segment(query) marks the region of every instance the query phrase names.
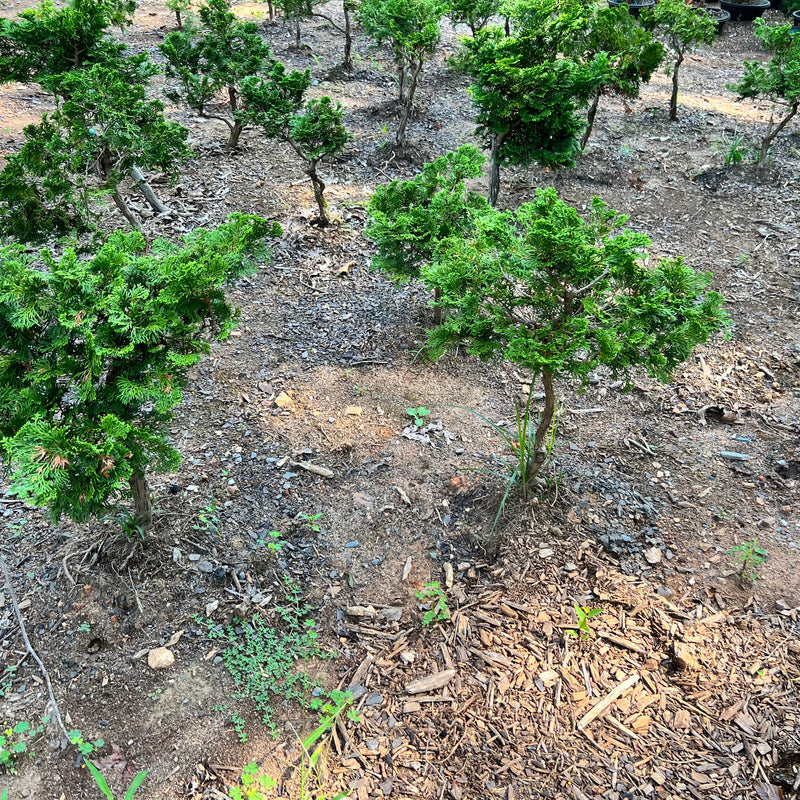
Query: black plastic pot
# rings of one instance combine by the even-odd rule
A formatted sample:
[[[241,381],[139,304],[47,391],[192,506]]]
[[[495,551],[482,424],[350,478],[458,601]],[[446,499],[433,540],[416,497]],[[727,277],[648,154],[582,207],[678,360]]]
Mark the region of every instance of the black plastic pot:
[[[725,23],[731,19],[731,14],[727,11],[720,8],[706,7],[704,10],[706,14],[714,19],[717,23],[717,34],[722,34]]]
[[[800,10],[792,11],[792,25],[791,32],[794,34],[800,33]]]
[[[723,10],[729,11],[731,21],[752,21],[761,16],[770,6],[770,0],[756,0],[756,2],[745,3],[735,2],[732,0],[720,0],[720,4]]]
[[[655,0],[631,0],[628,2],[625,0],[607,0],[609,7],[627,7],[631,15],[638,18],[640,13],[643,8],[649,8],[655,6]]]

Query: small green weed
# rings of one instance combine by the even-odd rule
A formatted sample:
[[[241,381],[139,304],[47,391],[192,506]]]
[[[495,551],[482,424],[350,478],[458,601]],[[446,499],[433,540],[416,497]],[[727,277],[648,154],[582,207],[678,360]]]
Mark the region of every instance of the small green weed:
[[[113,794],[105,778],[99,769],[93,765],[90,761],[85,759],[86,766],[92,775],[99,789],[101,790],[108,800],[114,800]],[[136,792],[140,787],[146,778],[149,770],[143,770],[137,773],[129,787],[123,796],[123,800],[132,800]]]
[[[426,611],[423,617],[423,625],[428,626],[436,622],[442,621],[450,618],[450,613],[447,603],[446,593],[440,586],[439,581],[430,581],[426,583],[424,588],[416,592],[416,597],[426,603],[430,603],[430,609]]]
[[[321,529],[320,525],[316,522],[322,517],[322,512],[318,512],[317,514],[311,515],[304,513],[299,513],[297,517],[308,529],[315,533],[319,533]]]
[[[80,623],[77,628],[78,632],[85,633],[91,633],[91,624],[85,621]]]
[[[239,781],[240,786],[231,787],[229,791],[229,797],[233,800],[266,800],[266,795],[262,792],[267,792],[277,787],[277,781],[273,778],[267,775],[258,775],[258,766],[253,762],[249,762],[244,768]]]
[[[33,727],[28,721],[22,720],[4,728],[0,734],[0,770],[15,773],[14,762],[25,753],[29,753],[29,746],[43,731],[48,718],[44,718],[37,727]]]
[[[9,665],[0,674],[0,698],[4,697],[12,690],[15,675],[18,668],[16,665]]]
[[[143,528],[129,511],[123,509],[111,514],[105,515],[100,519],[103,521],[112,521],[117,523],[129,541],[137,537],[144,541],[145,533]]]
[[[746,581],[755,582],[758,578],[757,570],[765,561],[768,555],[766,551],[758,547],[757,536],[752,539],[734,547],[729,552],[737,563],[741,565],[739,571],[739,577],[741,581]]]
[[[415,425],[421,428],[424,423],[425,417],[431,414],[431,410],[424,407],[423,405],[419,407],[410,407],[406,409],[406,414],[412,417]]]
[[[93,742],[85,740],[79,730],[73,729],[68,733],[70,743],[76,746],[80,753],[84,756],[90,755],[97,749],[104,745],[104,740],[100,739]]]
[[[220,535],[220,520],[217,514],[217,508],[215,500],[212,492],[206,504],[201,510],[198,515],[198,522],[191,527],[195,530],[212,533],[216,535]]]
[[[727,131],[724,131],[720,141],[712,144],[712,151],[724,157],[724,166],[727,167],[738,165],[747,160],[753,160],[757,154],[755,148],[747,145],[746,140],[742,134],[738,133],[738,128],[735,127],[733,133],[729,135]]]
[[[240,743],[246,743],[248,739],[245,727],[245,719],[235,711],[231,713],[230,718]]]
[[[277,729],[273,719],[273,703],[278,697],[296,701],[315,710],[321,708],[324,701],[319,698],[306,699],[319,684],[305,672],[298,669],[298,662],[331,656],[318,645],[314,620],[308,619],[309,607],[303,603],[301,591],[297,585],[287,580],[284,587],[287,604],[275,607],[281,624],[277,625],[257,616],[248,621],[235,620],[234,624],[224,627],[199,618],[195,619],[205,627],[209,638],[222,641],[227,645],[221,655],[239,690],[239,697],[251,697],[262,716],[263,723],[277,736]]]
[[[592,637],[593,632],[588,620],[602,613],[602,609],[585,607],[575,604],[574,608],[578,622],[576,628],[569,628],[565,630],[565,634],[578,637],[582,640]]]
[[[108,800],[114,800],[113,793],[102,773],[88,758],[94,751],[104,745],[102,738],[92,742],[86,741],[79,730],[75,729],[68,733],[70,742],[77,747],[87,768],[98,786]],[[149,771],[143,770],[136,775],[123,796],[123,800],[132,800],[136,792],[141,786]]]

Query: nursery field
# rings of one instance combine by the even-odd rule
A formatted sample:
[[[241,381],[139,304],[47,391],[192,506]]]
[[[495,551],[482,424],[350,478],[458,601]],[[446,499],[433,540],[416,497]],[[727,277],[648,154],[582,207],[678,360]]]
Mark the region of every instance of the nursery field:
[[[332,224],[320,228],[313,189],[290,146],[248,127],[230,152],[226,124],[167,100],[167,117],[187,127],[192,152],[176,183],[148,175],[169,211],[154,213],[127,180],[120,191],[148,240],[218,225],[234,212],[260,215],[282,226],[269,261],[231,288],[228,299],[242,311],[235,331],[196,366],[169,432],[184,461],[176,472],[152,477],[156,521],[144,540],[110,519],[54,523],[0,486],[6,578],[0,597],[0,736],[28,747],[0,768],[9,799],[70,800],[103,796],[75,745],[59,748],[59,730],[40,719],[51,712],[42,660],[66,728],[93,744],[88,756],[120,799],[141,769],[148,773],[136,796],[150,800],[325,797],[442,799],[586,798],[798,798],[800,793],[800,135],[796,119],[775,139],[766,165],[749,162],[774,112],[767,100],[741,101],[725,86],[740,79],[744,62],[768,59],[750,23],[729,23],[713,44],[692,51],[681,66],[677,122],[667,119],[672,80],[661,69],[633,100],[603,95],[587,147],[573,170],[503,167],[498,208],[515,209],[545,186],[583,213],[598,196],[652,240],[651,258],[684,256],[689,266],[711,272],[732,324],[696,350],[668,384],[637,373],[629,391],[600,368],[584,388],[561,381],[551,455],[530,498],[506,492],[502,472],[515,455],[497,428],[516,429],[518,408],[541,401],[541,387],[511,361],[481,361],[457,347],[435,363],[422,357],[433,314],[427,289],[416,281],[399,286],[369,267],[375,246],[363,236],[375,187],[417,175],[425,163],[476,140],[468,78],[447,66],[467,28],[444,22],[441,46],[423,68],[403,148],[394,147],[397,83],[390,49],[374,47],[355,25],[353,71],[341,71],[343,37],[323,18],[301,22],[301,40],[261,4],[237,3],[235,14],[251,21],[287,68],[311,70],[310,96],[339,100],[351,139],[331,162],[319,162]],[[51,110],[49,97],[32,83],[0,87],[3,158],[21,148],[23,128]],[[164,67],[159,46],[176,22],[163,4],[144,0],[121,40]],[[108,232],[124,224],[111,207],[101,223]],[[341,3],[321,10],[343,26]],[[6,18],[34,4],[3,3]],[[267,779],[248,787],[250,764]],[[157,74],[152,94],[175,85]],[[468,186],[485,195],[487,172]],[[783,23],[787,17],[770,8],[764,20]],[[745,156],[740,164],[724,165],[733,150]]]

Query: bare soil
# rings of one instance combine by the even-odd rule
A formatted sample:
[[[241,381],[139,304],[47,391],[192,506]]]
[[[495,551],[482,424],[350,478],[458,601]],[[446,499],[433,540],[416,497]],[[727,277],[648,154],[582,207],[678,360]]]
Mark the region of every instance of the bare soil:
[[[180,472],[153,479],[160,519],[145,543],[127,541],[113,523],[53,525],[9,495],[0,498],[7,528],[4,549],[30,641],[46,666],[68,725],[106,743],[95,758],[120,796],[138,769],[150,770],[140,796],[150,798],[224,797],[250,759],[281,781],[273,796],[299,796],[300,731],[315,727],[315,715],[279,705],[277,740],[263,726],[251,701],[241,699],[200,619],[224,624],[243,614],[275,618],[288,578],[301,586],[325,647],[338,655],[309,667],[328,688],[352,688],[362,721],[337,725],[311,796],[344,788],[354,797],[745,798],[797,797],[800,576],[800,326],[800,193],[797,128],[778,137],[768,170],[725,169],[713,146],[736,132],[755,144],[772,113],[767,104],[737,103],[725,84],[737,79],[744,60],[766,59],[748,23],[730,24],[714,46],[694,53],[681,68],[680,121],[667,122],[669,78],[659,74],[632,103],[604,97],[587,151],[572,172],[504,169],[500,203],[513,208],[549,184],[579,209],[597,194],[653,239],[653,255],[683,255],[695,267],[711,271],[734,323],[729,336],[707,343],[665,386],[641,376],[627,394],[599,372],[584,392],[562,384],[557,441],[540,495],[526,503],[513,496],[493,530],[504,484],[486,472],[502,470],[504,443],[479,416],[513,425],[515,404],[537,388],[511,364],[483,364],[457,351],[434,365],[417,357],[432,317],[424,289],[397,286],[369,270],[371,248],[362,235],[367,200],[376,184],[414,174],[422,163],[471,140],[473,126],[466,81],[445,66],[458,34],[447,28],[441,52],[424,71],[406,153],[392,152],[394,79],[390,54],[358,38],[356,72],[327,79],[341,59],[341,38],[321,19],[304,24],[302,51],[281,23],[262,20],[263,33],[279,59],[314,72],[313,93],[342,101],[354,139],[344,155],[324,170],[335,223],[324,231],[315,226],[312,190],[290,152],[248,130],[235,153],[224,152],[224,126],[171,107],[170,115],[190,128],[195,156],[175,186],[153,181],[172,212],[155,218],[131,195],[148,235],[172,237],[240,211],[263,214],[284,226],[272,260],[231,292],[243,315],[237,332],[197,368],[171,430],[185,460]],[[0,781],[12,798],[98,798],[99,792],[72,750],[50,749],[58,735],[49,729]],[[2,660],[2,721],[38,720],[49,704],[41,673],[25,649],[7,587],[0,596]],[[33,86],[11,86],[0,97],[4,153],[12,153],[48,102]],[[126,39],[151,53],[175,23],[160,4],[144,2]],[[433,579],[446,588],[451,618],[425,628],[417,592]],[[754,580],[742,580],[730,548],[755,539],[768,556]],[[147,653],[178,635],[173,667],[149,668]],[[576,606],[601,609],[585,636],[571,636]],[[435,676],[434,687],[415,696],[406,690],[413,680]],[[405,409],[423,405],[433,411],[417,429]],[[275,530],[287,544],[276,554],[263,546]],[[262,18],[265,6],[241,3],[237,13]],[[231,722],[243,717],[248,741],[240,744]],[[307,469],[309,464],[333,471],[327,478]]]

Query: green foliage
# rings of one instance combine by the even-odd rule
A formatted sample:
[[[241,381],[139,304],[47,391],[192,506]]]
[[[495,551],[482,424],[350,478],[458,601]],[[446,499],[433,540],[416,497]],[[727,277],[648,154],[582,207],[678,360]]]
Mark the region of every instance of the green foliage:
[[[297,517],[312,533],[319,533],[321,530],[318,520],[322,517],[322,512],[318,512],[315,514],[311,515],[304,513],[299,513]]]
[[[772,141],[797,113],[800,103],[800,35],[791,33],[791,25],[773,26],[765,23],[763,19],[757,19],[754,24],[755,35],[772,55],[768,62],[744,62],[744,73],[738,82],[727,87],[738,94],[740,99],[764,97],[770,100],[774,105],[783,107],[782,115],[777,124],[770,123],[767,133],[761,144],[761,159],[765,156]]]
[[[358,15],[366,33],[380,45],[387,43],[391,46],[397,69],[408,69],[432,56],[438,45],[441,35],[439,22],[446,9],[443,3],[438,0],[362,0],[358,10]]]
[[[592,199],[588,220],[558,199],[554,189],[538,190],[535,199],[512,213],[489,210],[474,219],[474,229],[467,235],[455,235],[438,245],[434,259],[421,267],[422,281],[442,293],[436,304],[448,312],[428,339],[434,357],[453,344],[464,343],[468,351],[482,358],[501,358],[520,365],[542,380],[546,400],[536,428],[533,450],[535,469],[529,471],[529,483],[546,459],[556,405],[554,378],[586,379],[595,368],[604,364],[613,375],[627,377],[637,367],[662,380],[668,380],[675,367],[687,359],[693,348],[726,324],[720,294],[707,291],[712,275],[693,271],[682,259],[663,259],[649,267],[642,259],[650,239],[623,227],[626,220],[597,198]]]
[[[86,765],[99,789],[101,790],[108,800],[114,800],[113,794],[105,778],[99,769],[88,759],[84,759]],[[141,770],[134,778],[124,796],[124,800],[133,800],[136,791],[140,788],[147,776],[149,770]]]
[[[500,0],[449,0],[447,5],[446,14],[454,24],[464,24],[468,25],[473,35],[487,25],[491,18],[500,12]]]
[[[569,628],[565,629],[565,634],[578,637],[582,640],[590,638],[592,634],[592,629],[589,621],[594,617],[602,613],[602,609],[586,607],[575,604],[574,609],[577,619],[577,624],[575,629]]]
[[[12,725],[4,726],[0,731],[0,771],[15,773],[15,761],[27,753],[32,755],[29,750],[29,744],[43,733],[44,728],[47,718],[43,718],[40,724],[34,727],[27,720],[21,720]]]
[[[166,7],[176,15],[176,22],[179,30],[183,30],[183,15],[187,12],[191,10],[192,4],[192,0],[165,0]]]
[[[766,551],[759,547],[757,537],[731,548],[730,553],[733,557],[736,563],[740,564],[739,577],[742,581],[747,580],[754,583],[758,578],[757,569],[765,562],[767,555]]]
[[[416,597],[430,606],[423,616],[423,625],[428,626],[434,623],[445,620],[451,617],[447,602],[446,592],[441,588],[438,581],[427,581],[423,589],[416,591]]]
[[[425,417],[431,414],[431,410],[424,407],[423,405],[419,407],[410,407],[406,409],[406,414],[412,417],[415,425],[421,428],[424,423]]]
[[[235,624],[225,627],[206,622],[208,638],[222,641],[226,646],[221,655],[239,690],[241,697],[250,697],[262,715],[262,721],[277,736],[277,727],[274,721],[274,702],[281,698],[320,710],[324,701],[317,697],[307,700],[318,684],[309,674],[298,669],[297,662],[330,655],[318,645],[315,623],[308,618],[309,607],[303,603],[299,589],[293,583],[286,586],[288,604],[275,608],[282,625],[276,626],[257,616],[248,621],[237,620]]]
[[[230,0],[209,0],[198,11],[200,23],[197,32],[172,31],[159,47],[167,62],[166,75],[178,81],[178,89],[165,92],[172,101],[186,104],[200,114],[222,120],[230,128],[229,147],[235,146],[243,127],[242,121],[238,119],[240,87],[246,78],[266,74],[274,64],[269,47],[258,33],[256,23],[240,21],[230,10]],[[227,90],[227,116],[208,114],[206,109],[223,89]]]
[[[670,101],[670,120],[677,120],[678,71],[687,54],[702,43],[710,44],[717,35],[717,22],[702,10],[688,4],[682,0],[661,0],[652,8],[645,8],[639,16],[644,29],[655,31],[663,40],[674,58],[666,63],[666,73],[672,76],[672,93]]]
[[[366,33],[380,45],[387,43],[391,46],[398,75],[398,101],[401,107],[401,115],[396,137],[397,144],[405,144],[405,132],[408,119],[414,100],[419,76],[425,63],[434,53],[441,38],[440,19],[447,12],[446,0],[362,0],[357,13]]]
[[[198,522],[192,525],[194,530],[210,533],[219,536],[220,534],[220,520],[217,511],[217,506],[212,492],[204,507],[198,512]]]
[[[0,233],[23,242],[38,242],[47,238],[92,230],[96,197],[107,192],[115,195],[118,205],[123,205],[115,190],[131,168],[156,169],[175,175],[180,162],[192,154],[186,145],[188,130],[163,118],[163,104],[146,98],[146,88],[151,77],[158,72],[145,54],[126,56],[126,48],[106,38],[110,12],[121,5],[76,0],[60,11],[47,2],[14,20],[5,22],[0,31],[0,79],[38,81],[56,100],[56,111],[24,129],[26,140],[20,152],[11,156],[0,174]]]
[[[478,32],[473,39],[463,39],[457,65],[475,81],[469,90],[477,113],[477,134],[491,154],[492,173],[490,188],[490,202],[494,205],[499,189],[499,168],[500,164],[563,166],[572,167],[579,151],[578,137],[586,124],[577,111],[586,102],[597,82],[598,67],[593,60],[587,63],[574,56],[574,44],[586,27],[586,11],[578,0],[523,0],[509,5],[506,10],[513,23],[512,34],[508,37],[500,27],[490,27]]]
[[[181,458],[168,441],[167,428],[188,378],[188,370],[210,349],[209,340],[214,331],[223,339],[234,326],[235,313],[225,300],[224,286],[254,269],[252,257],[264,257],[263,237],[279,234],[278,226],[253,216],[236,215],[215,230],[196,229],[179,246],[157,239],[148,253],[141,233],[114,233],[94,256],[84,259],[70,249],[59,259],[46,250],[37,258],[16,245],[0,249],[0,426],[3,451],[13,470],[12,484],[20,496],[38,506],[47,506],[54,521],[64,513],[79,521],[108,510],[127,482],[150,469],[175,470]]]
[[[755,152],[748,144],[744,136],[738,132],[738,126],[731,135],[725,130],[719,142],[712,143],[712,150],[716,153],[721,154],[724,158],[724,163],[725,167],[729,167],[738,165],[750,159]]]
[[[135,8],[135,2],[98,2],[94,0],[72,0],[60,9],[51,0],[45,0],[33,8],[25,10],[15,18],[0,20],[0,82],[17,81],[25,83],[36,82],[82,67],[88,63],[103,63],[118,56],[126,50],[125,46],[112,40],[108,34],[108,28],[113,24],[125,23]]]
[[[480,175],[484,159],[473,145],[464,145],[456,152],[449,153],[424,166],[421,173],[410,181],[396,180],[385,186],[378,186],[370,200],[368,209],[370,218],[364,235],[376,243],[378,251],[372,258],[372,267],[384,271],[400,283],[419,277],[420,267],[433,259],[439,246],[453,236],[468,235],[473,225],[474,218],[489,206],[482,196],[466,189],[465,181]]]
[[[230,718],[240,743],[246,743],[248,739],[246,731],[246,726],[244,718],[236,712],[231,712]]]
[[[331,158],[341,151],[352,137],[345,129],[343,123],[344,110],[339,102],[334,104],[330,97],[325,96],[304,103],[304,96],[311,82],[310,71],[301,72],[294,70],[288,73],[282,63],[275,62],[266,77],[251,76],[242,82],[242,96],[246,103],[246,110],[239,115],[240,120],[259,126],[268,139],[277,139],[287,144],[304,161],[306,174],[310,178],[320,213],[319,222],[323,227],[329,223],[327,202],[324,197],[325,184],[317,173],[317,164],[324,158]]]
[[[534,201],[523,205],[514,213],[489,213],[480,218],[480,225],[469,238],[454,237],[439,250],[437,261],[421,270],[425,282],[443,289],[439,304],[454,311],[430,337],[435,350],[455,341],[469,341],[469,350],[482,357],[501,356],[538,374],[585,379],[600,363],[610,368],[614,375],[625,375],[640,366],[659,379],[667,380],[674,368],[688,357],[693,347],[723,325],[722,296],[706,291],[712,275],[695,272],[680,259],[664,259],[650,268],[643,263],[642,252],[650,243],[645,235],[622,228],[627,219],[594,197],[589,218],[584,221],[575,210],[558,199],[554,189],[538,190]]]
[[[589,8],[583,35],[575,37],[571,44],[573,54],[593,72],[593,97],[589,109],[587,129],[581,140],[581,148],[585,146],[591,131],[598,102],[601,95],[611,93],[630,98],[638,97],[642,82],[647,82],[663,60],[664,48],[650,32],[641,27],[625,7],[605,7],[595,6]]]
[[[231,787],[228,792],[231,800],[267,800],[266,793],[277,787],[277,781],[270,776],[258,774],[258,765],[254,762],[249,762],[244,768],[239,781],[240,785]]]

